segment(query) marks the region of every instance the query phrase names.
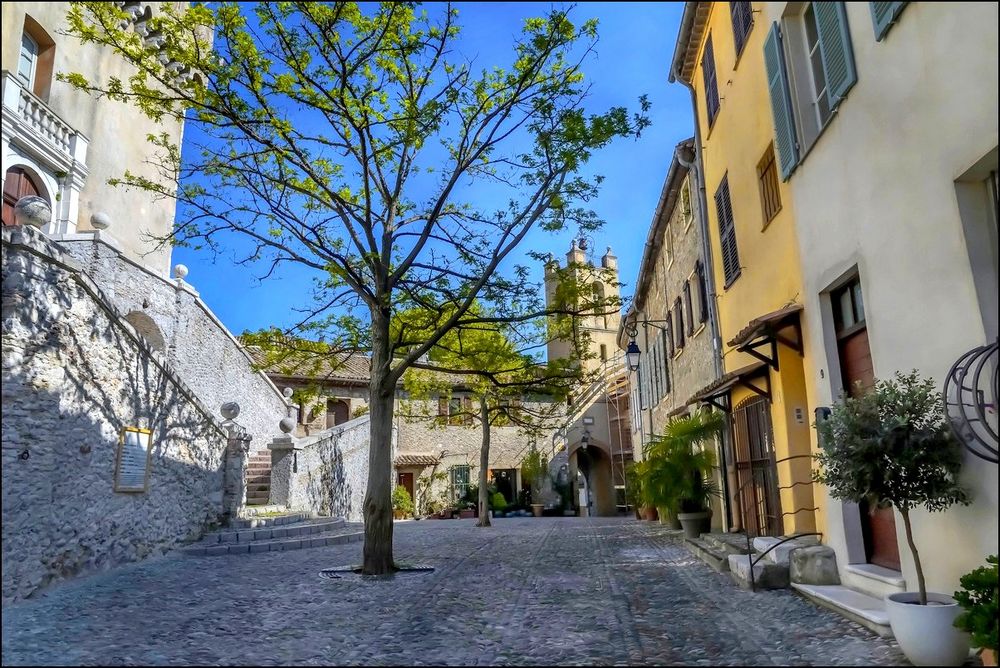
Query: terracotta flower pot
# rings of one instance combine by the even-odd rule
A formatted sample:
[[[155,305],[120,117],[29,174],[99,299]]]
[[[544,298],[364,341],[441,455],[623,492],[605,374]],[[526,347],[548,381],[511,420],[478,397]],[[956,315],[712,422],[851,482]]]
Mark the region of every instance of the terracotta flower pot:
[[[985,648],[981,649],[980,657],[984,666],[997,666],[997,654],[995,649]]]
[[[644,506],[641,510],[642,519],[646,521],[653,521],[657,520],[658,515],[657,508],[650,506]]]
[[[544,504],[537,504],[533,503],[531,506],[534,517],[542,517],[543,510],[544,508]]]

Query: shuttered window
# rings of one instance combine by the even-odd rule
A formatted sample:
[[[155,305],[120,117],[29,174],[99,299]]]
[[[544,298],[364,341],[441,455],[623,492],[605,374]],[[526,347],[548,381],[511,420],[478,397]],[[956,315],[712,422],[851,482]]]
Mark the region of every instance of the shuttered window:
[[[676,328],[678,341],[677,348],[683,348],[685,344],[684,310],[681,297],[679,295],[675,301],[674,309],[676,318]]]
[[[730,2],[730,10],[737,56],[741,53],[745,45],[753,23],[752,2]]]
[[[669,357],[671,358],[675,355],[676,349],[676,344],[673,323],[673,314],[668,310],[665,320],[666,320],[666,331],[665,333],[668,341],[669,353]]]
[[[816,25],[822,57],[822,62],[831,110],[836,109],[856,80],[856,73],[844,2],[814,2],[811,7],[815,13]]]
[[[781,37],[779,25],[774,23],[765,41],[764,50],[768,84],[775,130],[775,143],[780,164],[782,180],[787,180],[799,161],[799,147],[797,139]]]
[[[778,184],[777,172],[773,144],[769,144],[757,166],[758,183],[760,192],[763,218],[765,227],[775,216],[781,208]]]
[[[712,43],[712,38],[710,35],[706,42],[702,64],[702,70],[705,88],[706,104],[706,109],[709,125],[712,125],[718,112],[720,104],[717,81],[716,69],[714,59],[714,51]]]
[[[704,265],[700,260],[696,262],[696,271],[698,279],[699,299],[700,306],[699,311],[699,322],[704,324],[708,319],[708,303],[707,284]]]
[[[725,282],[726,289],[739,277],[741,270],[738,253],[733,214],[727,175],[723,178],[715,195],[715,199],[720,233],[720,240]]]
[[[650,406],[656,406],[659,402],[660,398],[662,394],[661,390],[662,380],[661,368],[662,364],[662,352],[659,347],[658,342],[655,338],[651,350],[652,355],[651,364],[651,397]]]
[[[664,387],[664,394],[671,392],[671,384],[669,370],[669,359],[664,355],[663,367]],[[667,346],[666,339],[666,332],[662,331],[658,337],[661,351],[665,351]]]
[[[687,325],[686,333],[688,337],[692,336],[694,332],[694,318],[690,280],[686,280],[684,285],[683,292],[684,303],[686,315]]]
[[[870,2],[870,6],[873,22],[876,41],[881,41],[895,22],[907,3],[905,2]]]
[[[638,372],[639,376],[640,398],[640,408],[645,409],[649,407],[648,394],[648,371],[650,351],[646,350],[640,357],[640,363]]]

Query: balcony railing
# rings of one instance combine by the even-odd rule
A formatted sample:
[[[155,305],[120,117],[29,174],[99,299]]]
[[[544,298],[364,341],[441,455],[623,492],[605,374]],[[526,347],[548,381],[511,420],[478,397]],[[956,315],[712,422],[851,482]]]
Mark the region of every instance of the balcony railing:
[[[31,149],[44,154],[37,157],[45,159],[54,170],[65,171],[75,162],[81,165],[85,164],[87,139],[51,109],[48,104],[29,91],[19,79],[5,69],[2,73],[4,125],[13,125],[14,135],[26,149]]]

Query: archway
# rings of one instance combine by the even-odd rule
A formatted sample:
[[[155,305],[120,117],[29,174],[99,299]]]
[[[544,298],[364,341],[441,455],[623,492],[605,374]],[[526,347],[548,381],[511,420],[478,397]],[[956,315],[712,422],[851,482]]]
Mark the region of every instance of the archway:
[[[152,318],[146,314],[138,311],[132,311],[126,315],[124,319],[128,322],[139,335],[149,344],[152,349],[162,353],[166,351],[165,340],[160,329]]]
[[[343,400],[327,399],[326,422],[326,427],[330,428],[348,421],[350,417],[348,404]]]
[[[40,184],[38,179],[34,176],[23,166],[16,166],[8,169],[5,175],[3,187],[3,198],[2,221],[3,226],[13,226],[17,224],[15,219],[14,208],[17,202],[22,198],[30,196],[39,196],[48,201],[51,207],[51,201]]]
[[[615,516],[617,511],[613,479],[612,461],[607,446],[590,440],[587,448],[583,448],[579,442],[571,447],[569,456],[570,476],[574,504],[580,504],[580,486],[576,483],[577,471],[585,477],[589,494],[589,515],[602,517]]]

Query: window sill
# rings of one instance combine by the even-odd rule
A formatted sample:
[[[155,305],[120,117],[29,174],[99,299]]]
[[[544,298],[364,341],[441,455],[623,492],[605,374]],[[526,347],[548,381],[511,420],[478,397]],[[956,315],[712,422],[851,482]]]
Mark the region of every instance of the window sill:
[[[672,357],[673,361],[679,358],[685,349],[681,348],[676,351]]]
[[[727,290],[740,278],[742,274],[742,269],[733,278],[725,283],[723,289]]]

